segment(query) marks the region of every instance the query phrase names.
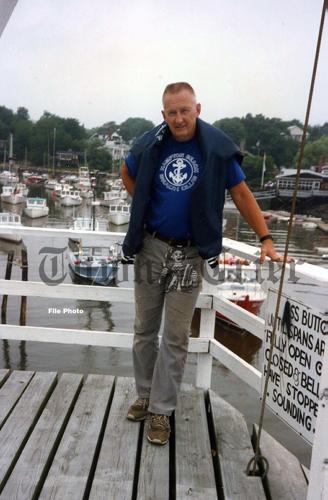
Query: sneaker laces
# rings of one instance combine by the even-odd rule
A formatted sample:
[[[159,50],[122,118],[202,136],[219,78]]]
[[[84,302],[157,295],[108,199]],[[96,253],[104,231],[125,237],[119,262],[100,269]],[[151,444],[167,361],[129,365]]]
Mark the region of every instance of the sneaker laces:
[[[168,427],[169,429],[169,418],[167,415],[159,414],[151,414],[150,417],[150,423],[158,428],[164,429],[165,431]]]

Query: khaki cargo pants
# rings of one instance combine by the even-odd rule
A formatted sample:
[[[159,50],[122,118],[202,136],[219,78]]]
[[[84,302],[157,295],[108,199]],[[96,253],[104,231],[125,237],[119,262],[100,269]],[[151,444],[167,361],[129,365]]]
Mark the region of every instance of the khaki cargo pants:
[[[187,356],[190,327],[195,305],[201,288],[201,259],[195,247],[185,247],[181,249],[184,255],[183,262],[186,270],[184,274],[179,259],[182,256],[166,243],[153,237],[147,233],[144,239],[144,245],[135,262],[135,331],[133,345],[133,360],[135,377],[138,396],[150,399],[149,412],[170,415],[176,407],[178,393],[182,379]],[[163,309],[164,311],[164,322],[162,340],[159,347],[158,333],[161,325]],[[176,262],[172,259],[167,260],[167,253],[173,251]],[[166,262],[173,264],[170,272],[170,265],[162,265]],[[186,275],[188,283],[193,282],[191,286],[186,286]]]

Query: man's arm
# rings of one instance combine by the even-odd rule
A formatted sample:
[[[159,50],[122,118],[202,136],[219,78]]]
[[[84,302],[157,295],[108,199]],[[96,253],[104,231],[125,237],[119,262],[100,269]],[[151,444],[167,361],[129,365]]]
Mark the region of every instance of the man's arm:
[[[243,181],[230,189],[229,191],[236,206],[243,217],[255,232],[259,238],[269,234],[268,228],[258,204],[252,193],[245,182]],[[261,249],[260,262],[263,263],[266,256],[270,257],[273,261],[281,261],[282,257],[276,252],[273,241],[268,239],[261,244]],[[292,259],[288,259],[289,262]]]
[[[134,193],[135,184],[135,180],[129,175],[128,169],[125,162],[123,162],[121,168],[121,175],[123,183],[130,196],[132,197]]]

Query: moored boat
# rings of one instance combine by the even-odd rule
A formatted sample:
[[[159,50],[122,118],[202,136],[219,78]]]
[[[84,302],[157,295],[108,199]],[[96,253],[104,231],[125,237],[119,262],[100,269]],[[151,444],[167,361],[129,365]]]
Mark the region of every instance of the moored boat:
[[[38,185],[44,183],[46,179],[43,175],[30,175],[30,176],[26,178],[26,183],[30,185]]]
[[[106,286],[114,283],[117,277],[120,257],[117,244],[105,247],[95,246],[82,246],[77,243],[75,247],[71,244],[68,258],[69,260],[69,269],[77,279],[87,283]]]
[[[5,185],[8,184],[13,184],[18,182],[19,180],[18,176],[14,173],[9,170],[2,170],[4,171],[0,172],[0,183]]]
[[[117,202],[113,199],[113,203],[109,205],[109,220],[112,224],[117,225],[121,225],[128,224],[128,223],[130,219],[130,204],[126,202],[123,200],[119,199]]]
[[[232,302],[242,308],[255,315],[259,314],[262,305],[266,297],[266,293],[262,288],[260,284],[257,280],[257,267],[243,259],[237,259],[232,256],[226,256],[220,263],[220,270],[222,274],[221,282],[217,286],[217,296],[222,297]],[[234,323],[221,314],[217,313],[217,318],[233,325]]]
[[[82,203],[82,199],[80,195],[80,191],[76,190],[68,189],[63,189],[60,194],[60,201],[61,205],[66,206],[77,206],[81,204]]]
[[[35,198],[27,198],[26,203],[26,207],[24,207],[24,214],[28,217],[32,218],[32,219],[44,217],[48,215],[49,213],[49,207],[47,206],[47,202],[45,198],[33,197]]]
[[[21,219],[20,215],[6,212],[0,212],[0,239],[16,243],[20,243],[22,240],[22,236],[14,232],[15,228],[22,227]],[[11,232],[4,232],[1,230],[1,226],[8,226],[12,227],[13,231]]]
[[[2,188],[2,192],[0,196],[2,202],[3,202],[15,205],[24,203],[25,201],[25,197],[23,193],[20,189],[15,186],[3,186]]]

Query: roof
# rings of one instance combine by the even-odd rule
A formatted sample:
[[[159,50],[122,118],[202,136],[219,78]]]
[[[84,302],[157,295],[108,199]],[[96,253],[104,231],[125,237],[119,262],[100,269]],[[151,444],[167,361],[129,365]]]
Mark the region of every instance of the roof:
[[[283,173],[280,174],[276,176],[276,180],[277,179],[284,177],[287,177],[296,176],[297,172],[297,169],[284,169]],[[321,173],[315,172],[311,170],[307,169],[301,169],[300,172],[300,176],[308,175],[314,177],[322,178],[323,176]]]

